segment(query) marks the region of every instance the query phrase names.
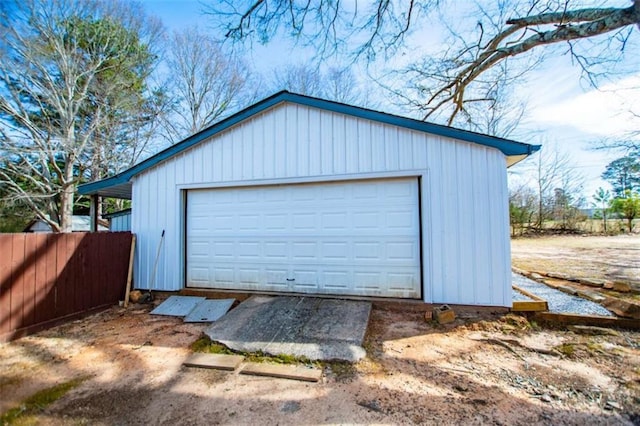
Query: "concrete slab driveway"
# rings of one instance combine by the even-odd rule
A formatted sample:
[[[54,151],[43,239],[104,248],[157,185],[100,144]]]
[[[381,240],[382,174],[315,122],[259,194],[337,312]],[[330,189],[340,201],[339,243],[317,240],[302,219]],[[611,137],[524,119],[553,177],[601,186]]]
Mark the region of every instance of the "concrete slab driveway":
[[[338,360],[354,362],[366,356],[362,345],[371,309],[371,302],[315,298],[311,297],[290,297],[252,296],[209,327],[204,332],[213,340],[219,342],[234,350],[246,352],[260,351],[272,355],[286,354],[305,357],[312,360]]]

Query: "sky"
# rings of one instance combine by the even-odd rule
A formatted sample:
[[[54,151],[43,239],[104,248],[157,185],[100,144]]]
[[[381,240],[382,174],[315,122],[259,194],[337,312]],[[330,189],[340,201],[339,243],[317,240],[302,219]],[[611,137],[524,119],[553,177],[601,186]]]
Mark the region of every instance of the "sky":
[[[526,84],[515,88],[514,94],[528,100],[525,115],[515,133],[514,139],[555,149],[571,156],[572,167],[584,178],[583,194],[589,202],[598,187],[610,188],[609,184],[600,178],[607,164],[623,153],[593,149],[604,138],[625,137],[627,132],[640,129],[640,118],[631,116],[628,110],[633,110],[640,115],[640,71],[634,75],[623,78],[601,87],[597,90],[590,87],[581,80],[579,71],[566,57],[545,63],[530,75]],[[210,18],[202,14],[202,4],[196,0],[143,0],[142,3],[149,13],[160,18],[169,32],[196,25],[202,30],[216,31],[212,28]],[[300,64],[310,57],[308,52],[286,40],[275,40],[266,46],[255,45],[245,58],[256,69],[268,75],[276,68],[289,64]],[[525,161],[509,169],[510,181],[529,179],[530,162]],[[440,43],[441,38],[430,36],[430,40]]]

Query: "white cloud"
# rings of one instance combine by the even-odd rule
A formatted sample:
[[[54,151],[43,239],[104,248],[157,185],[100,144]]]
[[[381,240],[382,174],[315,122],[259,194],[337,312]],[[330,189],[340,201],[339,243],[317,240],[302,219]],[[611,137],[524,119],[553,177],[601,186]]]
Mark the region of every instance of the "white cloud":
[[[572,126],[583,132],[599,136],[613,137],[618,136],[622,137],[632,131],[640,131],[640,117],[635,117],[630,111],[640,114],[640,74],[603,87],[599,90],[592,90],[552,104],[541,105],[531,111],[530,120],[540,125],[559,125]]]

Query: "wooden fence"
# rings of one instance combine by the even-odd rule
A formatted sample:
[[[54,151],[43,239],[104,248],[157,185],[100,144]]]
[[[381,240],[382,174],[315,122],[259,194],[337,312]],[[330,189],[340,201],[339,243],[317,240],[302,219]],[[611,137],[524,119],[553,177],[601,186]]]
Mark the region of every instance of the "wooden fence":
[[[29,234],[0,234],[0,341],[6,341],[29,334],[68,319],[114,304],[123,299],[126,284],[132,234],[127,232],[106,233]]]

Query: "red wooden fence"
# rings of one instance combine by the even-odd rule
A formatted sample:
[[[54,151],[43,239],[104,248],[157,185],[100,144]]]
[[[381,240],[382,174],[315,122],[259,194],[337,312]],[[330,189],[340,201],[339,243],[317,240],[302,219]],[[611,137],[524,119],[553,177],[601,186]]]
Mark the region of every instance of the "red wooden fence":
[[[123,299],[126,283],[132,234],[125,232],[111,233],[19,234],[0,234],[0,341],[7,341],[42,329],[69,318],[75,317],[106,306],[114,304]]]

